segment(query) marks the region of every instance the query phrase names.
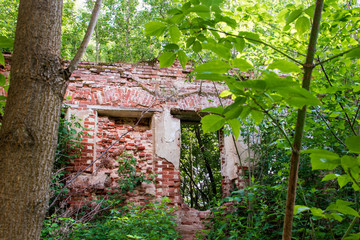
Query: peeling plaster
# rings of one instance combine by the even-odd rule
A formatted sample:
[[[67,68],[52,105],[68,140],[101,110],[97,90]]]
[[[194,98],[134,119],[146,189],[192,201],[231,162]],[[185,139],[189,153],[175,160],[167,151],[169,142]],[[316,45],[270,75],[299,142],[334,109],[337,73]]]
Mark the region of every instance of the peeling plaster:
[[[238,166],[240,166],[240,162],[237,153],[234,142],[232,136],[225,136],[224,139],[224,148],[223,153],[225,156],[226,161],[223,164],[221,170],[222,176],[227,177],[231,180],[239,178],[238,173]],[[237,147],[241,158],[241,162],[244,166],[248,166],[248,149],[246,143],[245,145],[241,136],[240,136],[236,142]]]
[[[180,139],[181,129],[180,120],[172,117],[169,109],[165,109],[162,113],[158,113],[154,115],[154,119],[155,150],[155,154],[159,157],[164,159],[173,164],[178,171],[180,164]]]

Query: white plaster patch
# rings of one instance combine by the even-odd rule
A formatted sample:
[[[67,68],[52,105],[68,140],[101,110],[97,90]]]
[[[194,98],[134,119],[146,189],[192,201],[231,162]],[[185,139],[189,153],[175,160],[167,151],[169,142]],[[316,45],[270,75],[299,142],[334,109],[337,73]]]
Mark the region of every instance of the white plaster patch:
[[[164,109],[163,113],[158,113],[154,115],[154,125],[155,147],[155,154],[160,157],[166,160],[174,165],[175,169],[179,169],[180,153],[180,128],[181,130],[180,120],[172,117],[169,109]]]
[[[227,177],[231,180],[239,178],[237,170],[239,165],[240,167],[240,163],[232,136],[225,136],[224,139],[224,148],[223,153],[225,156],[225,162],[222,166],[221,170],[222,176]],[[238,152],[239,152],[241,158],[241,162],[243,166],[248,166],[248,152],[247,147],[244,143],[240,135],[236,143]]]

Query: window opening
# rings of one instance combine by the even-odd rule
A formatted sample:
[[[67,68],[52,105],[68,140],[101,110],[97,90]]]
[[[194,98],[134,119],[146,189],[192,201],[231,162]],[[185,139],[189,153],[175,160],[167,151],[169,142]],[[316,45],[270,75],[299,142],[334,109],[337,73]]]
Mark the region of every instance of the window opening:
[[[180,161],[181,183],[181,192],[184,203],[188,204],[191,207],[200,210],[205,210],[211,207],[213,202],[221,198],[222,194],[221,179],[222,181],[221,170],[219,137],[222,133],[221,131],[204,134],[202,130],[199,122],[193,122],[191,123],[182,121],[181,126],[181,154]]]

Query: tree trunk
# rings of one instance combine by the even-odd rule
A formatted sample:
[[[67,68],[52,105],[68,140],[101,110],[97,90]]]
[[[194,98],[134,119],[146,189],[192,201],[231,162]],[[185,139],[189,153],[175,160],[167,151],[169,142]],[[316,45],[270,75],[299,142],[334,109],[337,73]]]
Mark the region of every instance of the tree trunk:
[[[215,197],[216,197],[217,193],[216,184],[211,167],[211,166],[208,159],[206,157],[205,151],[205,147],[201,139],[201,135],[199,126],[196,126],[195,130],[195,134],[199,145],[200,150],[202,154],[205,165],[206,168],[209,175],[211,186],[213,196],[210,198]]]
[[[292,229],[293,223],[294,209],[296,197],[296,192],[301,148],[305,122],[306,116],[306,104],[303,108],[298,110],[297,120],[296,125],[294,138],[294,142],[292,147],[292,151],[290,163],[290,172],[288,182],[288,187],[285,213],[283,229],[283,233],[282,240],[292,240]],[[312,71],[315,65],[313,64],[314,58],[316,51],[316,45],[319,32],[322,13],[323,10],[324,0],[316,0],[316,2],[313,20],[308,47],[306,59],[304,66],[304,72],[302,86],[305,90],[310,90],[310,86],[312,75]]]
[[[99,62],[99,53],[100,55],[99,50],[99,34],[98,25],[99,25],[97,22],[95,30],[96,38],[96,64],[100,63]]]
[[[60,111],[67,84],[66,77],[61,65],[60,59],[62,0],[21,0],[20,2],[11,72],[11,81],[2,127],[0,131],[0,239],[8,240],[19,239],[23,240],[30,239],[39,239],[43,220],[47,208],[49,197],[49,183],[57,141],[57,134]]]

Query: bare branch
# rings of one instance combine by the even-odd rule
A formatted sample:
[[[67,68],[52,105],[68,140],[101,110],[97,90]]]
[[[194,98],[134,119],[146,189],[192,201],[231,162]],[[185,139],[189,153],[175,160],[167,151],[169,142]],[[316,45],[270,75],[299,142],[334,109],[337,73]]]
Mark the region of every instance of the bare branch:
[[[94,7],[92,14],[86,33],[82,42],[75,56],[70,63],[70,64],[67,69],[70,77],[71,73],[75,70],[83,55],[91,38],[91,36],[94,30],[97,21],[101,6],[102,0],[97,0]]]

